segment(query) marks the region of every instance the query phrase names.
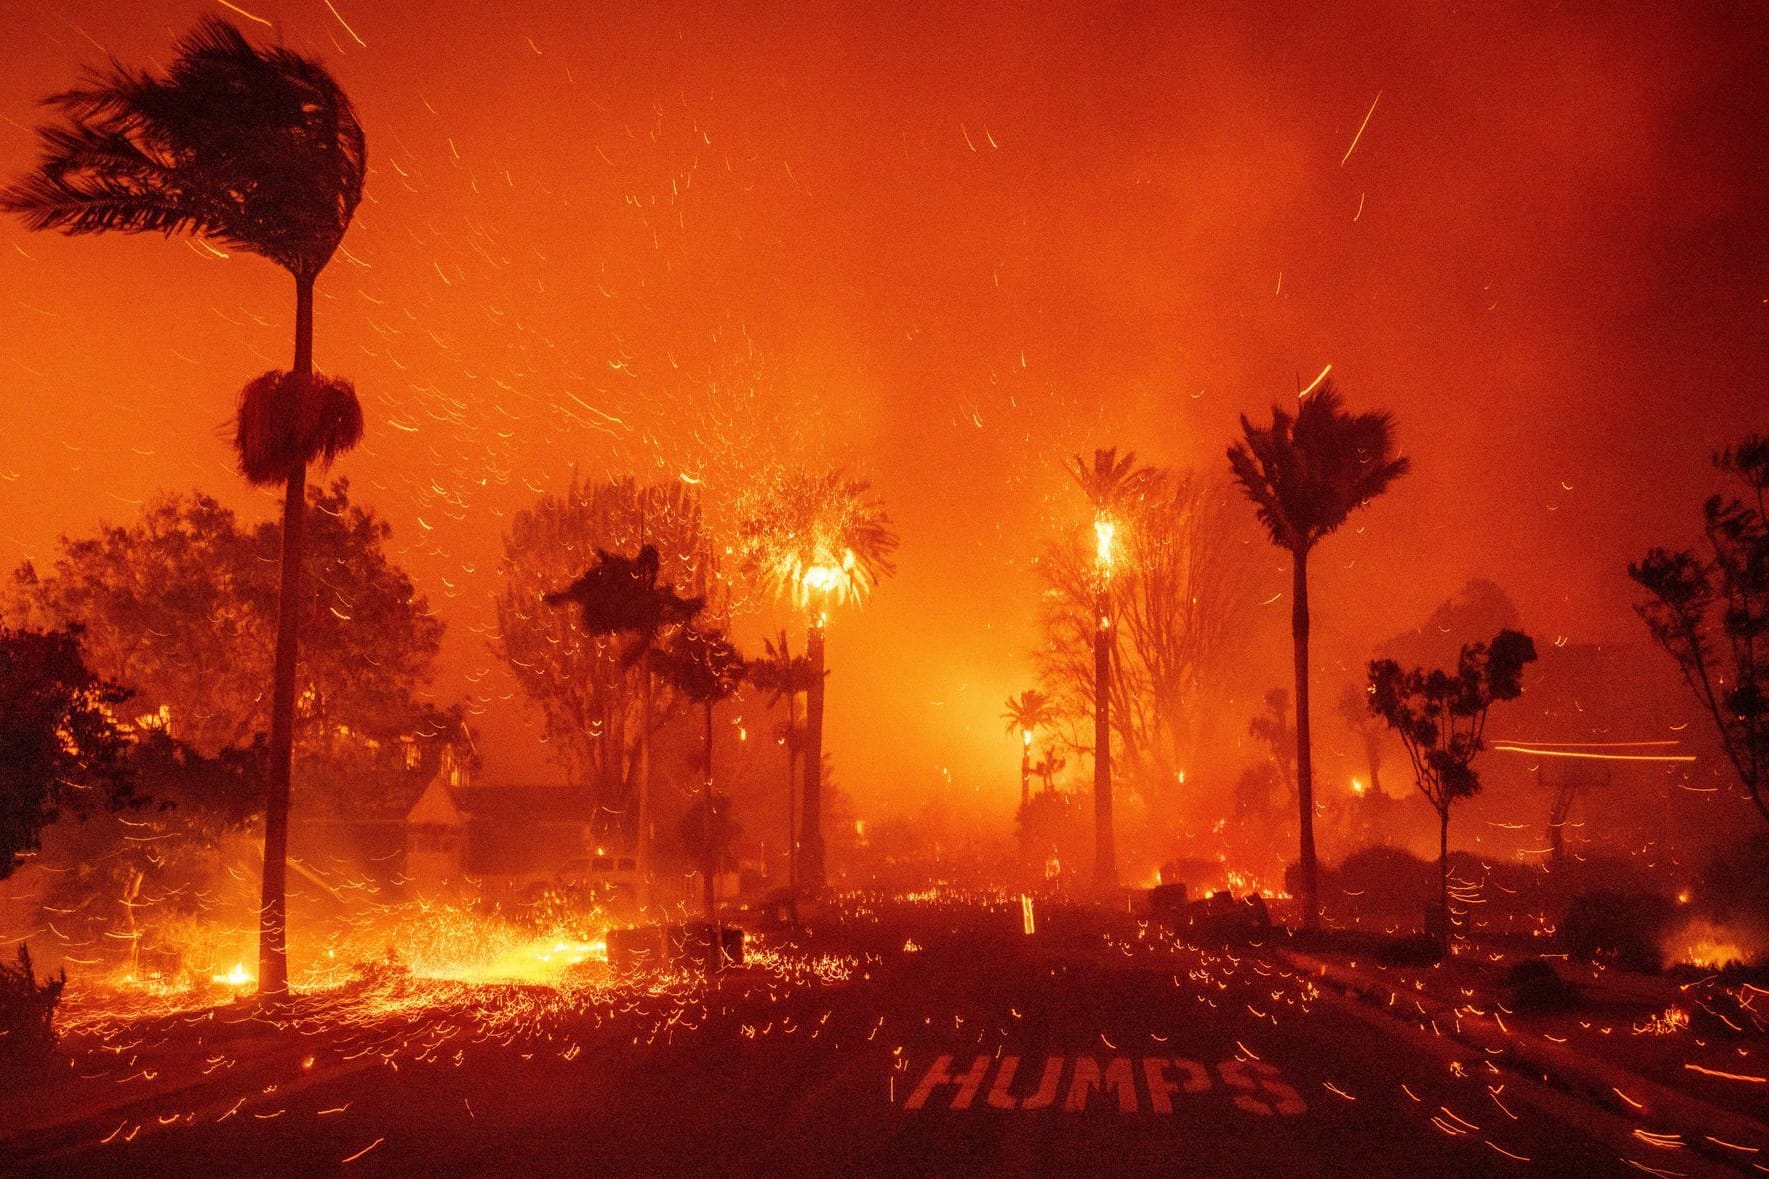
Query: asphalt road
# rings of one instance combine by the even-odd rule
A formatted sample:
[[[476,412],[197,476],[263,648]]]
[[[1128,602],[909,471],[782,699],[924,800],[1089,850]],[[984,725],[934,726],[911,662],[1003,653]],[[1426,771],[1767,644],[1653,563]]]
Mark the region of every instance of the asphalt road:
[[[1531,1085],[1315,990],[1261,950],[1210,952],[1170,946],[1130,922],[1103,922],[1096,913],[1040,914],[1042,928],[1027,937],[1017,907],[887,906],[822,936],[813,949],[846,951],[861,964],[848,982],[791,985],[750,970],[729,975],[706,1001],[657,1005],[494,1035],[457,1020],[446,1036],[413,1024],[398,1050],[349,1053],[322,1035],[303,1052],[271,1053],[189,1089],[0,1145],[0,1172],[26,1175],[359,1176],[809,1175],[1305,1176],[1622,1175],[1693,1173],[1690,1156],[1633,1138],[1614,1119]]]

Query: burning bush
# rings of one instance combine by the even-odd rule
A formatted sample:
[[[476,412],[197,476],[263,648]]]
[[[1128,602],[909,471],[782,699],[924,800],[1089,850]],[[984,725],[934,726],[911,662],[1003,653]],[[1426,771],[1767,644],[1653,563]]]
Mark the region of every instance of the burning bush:
[[[1759,941],[1758,936],[1739,927],[1722,925],[1699,917],[1673,929],[1661,945],[1667,960],[1706,971],[1719,971],[1753,965],[1759,956],[1755,948]]]
[[[26,945],[20,944],[16,966],[0,965],[0,1065],[15,1067],[45,1061],[53,1051],[55,1040],[53,1017],[66,982],[65,968],[57,979],[46,978],[39,983]]]
[[[1559,928],[1560,943],[1571,954],[1641,972],[1657,973],[1663,966],[1661,946],[1675,916],[1670,899],[1651,893],[1599,890],[1575,895]]]

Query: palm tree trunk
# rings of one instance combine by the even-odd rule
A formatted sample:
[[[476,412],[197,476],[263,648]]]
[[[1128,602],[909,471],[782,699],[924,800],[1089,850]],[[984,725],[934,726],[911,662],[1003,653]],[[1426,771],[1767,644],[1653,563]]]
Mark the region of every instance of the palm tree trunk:
[[[290,471],[285,490],[280,560],[280,577],[271,722],[269,779],[266,807],[259,936],[259,999],[274,1007],[287,999],[286,884],[293,739],[305,516],[305,462],[298,462]],[[293,373],[299,382],[312,376],[313,279],[297,276],[297,303]]]
[[[639,661],[641,680],[641,712],[638,748],[638,829],[636,833],[635,862],[637,877],[635,894],[641,913],[649,909],[651,902],[651,817],[650,813],[651,769],[650,751],[653,702],[651,648],[648,642]]]
[[[1310,729],[1309,678],[1309,611],[1307,587],[1307,549],[1298,549],[1293,554],[1293,612],[1292,619],[1296,707],[1297,785],[1300,829],[1300,869],[1304,928],[1315,929],[1320,925],[1316,851],[1313,828],[1312,771]]]
[[[1030,782],[1031,768],[1029,746],[1023,743],[1020,773],[1022,791],[1021,804],[1022,809],[1030,805]]]
[[[708,972],[715,972],[721,967],[722,947],[717,913],[715,880],[718,856],[713,844],[714,822],[713,808],[714,803],[713,754],[714,734],[713,705],[710,700],[705,706],[704,736],[706,755],[706,767],[703,820],[703,898],[706,918],[709,928]]]
[[[1095,885],[1103,889],[1117,884],[1113,819],[1110,738],[1110,690],[1111,640],[1109,590],[1101,589],[1095,602],[1095,779],[1094,788],[1096,839]]]
[[[796,894],[798,880],[797,843],[798,839],[796,811],[798,803],[797,776],[797,760],[800,754],[795,747],[799,740],[796,725],[796,693],[787,691],[788,713],[788,739],[787,743],[788,767],[787,827],[788,885]]]
[[[807,635],[807,656],[810,660],[812,672],[807,692],[807,726],[804,751],[802,849],[800,876],[806,891],[813,893],[820,892],[825,884],[825,848],[821,824],[821,768],[824,704],[824,631],[822,625],[811,625]]]

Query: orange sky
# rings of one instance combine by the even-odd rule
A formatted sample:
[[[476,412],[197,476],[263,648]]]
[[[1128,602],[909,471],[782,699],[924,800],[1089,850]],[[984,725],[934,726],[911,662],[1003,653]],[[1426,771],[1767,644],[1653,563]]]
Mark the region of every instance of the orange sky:
[[[1392,407],[1415,471],[1314,563],[1322,665],[1357,660],[1479,573],[1506,587],[1539,637],[1639,637],[1623,567],[1650,543],[1688,539],[1714,449],[1764,421],[1769,169],[1762,17],[1743,3],[1701,20],[1668,6],[1362,6],[1118,7],[931,5],[882,17],[896,5],[609,5],[258,1],[241,4],[334,69],[367,125],[373,174],[345,249],[319,283],[317,362],[357,381],[370,433],[337,470],[393,524],[400,558],[451,625],[438,697],[478,694],[491,780],[542,780],[552,771],[485,640],[504,521],[571,471],[693,473],[716,510],[758,456],[843,464],[874,479],[903,536],[899,576],[831,632],[831,743],[842,783],[869,802],[919,793],[942,765],[1004,804],[1017,788],[1017,751],[996,720],[1003,696],[1027,685],[1036,590],[1026,566],[1049,529],[1082,513],[1060,461],[1099,444],[1217,469],[1241,411],[1260,413],[1329,364],[1353,407]],[[158,238],[64,240],[0,222],[0,565],[50,554],[55,535],[129,517],[156,490],[205,488],[257,519],[272,509],[236,477],[222,426],[245,379],[288,361],[292,287],[268,262]],[[213,5],[0,2],[0,175],[31,163],[35,101],[111,51],[127,62],[165,61],[174,37]]]

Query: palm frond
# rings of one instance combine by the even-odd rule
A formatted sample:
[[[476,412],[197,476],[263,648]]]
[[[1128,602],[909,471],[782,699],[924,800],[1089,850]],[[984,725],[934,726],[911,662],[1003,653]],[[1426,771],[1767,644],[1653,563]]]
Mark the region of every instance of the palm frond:
[[[297,464],[319,462],[326,466],[356,445],[364,433],[363,411],[350,380],[317,374],[304,382],[287,372],[272,370],[250,381],[242,391],[236,412],[234,444],[241,472],[255,486],[273,486],[284,482]]]
[[[1385,410],[1351,415],[1345,411],[1341,397],[1330,381],[1313,390],[1294,417],[1280,407],[1274,407],[1271,427],[1258,427],[1242,416],[1243,438],[1227,451],[1232,473],[1255,506],[1259,520],[1277,544],[1300,554],[1342,525],[1352,511],[1380,493],[1411,468],[1408,459],[1394,454],[1395,418]]]
[[[363,131],[348,98],[321,65],[283,48],[258,50],[231,24],[209,16],[176,44],[178,56],[163,77],[132,71],[116,63],[88,74],[83,85],[47,98],[66,123],[40,128],[41,159],[36,172],[0,192],[0,209],[21,214],[33,229],[55,229],[72,234],[112,231],[204,234],[234,249],[260,254],[300,277],[315,277],[335,251],[361,198],[366,159]]]

